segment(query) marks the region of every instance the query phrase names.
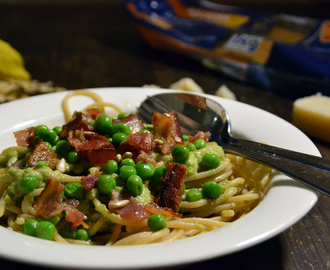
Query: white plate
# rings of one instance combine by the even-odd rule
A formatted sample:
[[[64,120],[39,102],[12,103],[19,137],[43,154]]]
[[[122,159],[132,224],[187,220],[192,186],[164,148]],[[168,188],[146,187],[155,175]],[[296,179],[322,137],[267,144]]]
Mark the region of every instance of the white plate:
[[[26,236],[0,227],[0,256],[17,261],[60,268],[119,269],[129,269],[167,267],[192,263],[213,258],[242,250],[266,240],[284,231],[303,217],[313,206],[317,200],[317,193],[284,176],[274,179],[274,184],[260,204],[256,208],[243,218],[225,227],[206,234],[170,243],[128,247],[81,246],[57,243]],[[320,156],[319,152],[313,143],[299,130],[287,122],[269,113],[254,107],[241,103],[219,98],[214,96],[209,96],[220,103],[227,109],[232,120],[234,134],[245,138],[315,155]],[[64,118],[61,107],[61,102],[66,92],[42,95],[1,105],[0,112],[2,119],[0,134],[0,150],[16,144],[12,132],[31,126],[46,124],[50,127],[64,124]],[[91,90],[100,94],[106,101],[117,104],[125,111],[134,112],[139,104],[146,96],[170,90],[162,90],[138,88],[104,88]],[[76,97],[70,104],[72,110],[80,110],[86,105],[90,103],[90,99],[83,97]]]

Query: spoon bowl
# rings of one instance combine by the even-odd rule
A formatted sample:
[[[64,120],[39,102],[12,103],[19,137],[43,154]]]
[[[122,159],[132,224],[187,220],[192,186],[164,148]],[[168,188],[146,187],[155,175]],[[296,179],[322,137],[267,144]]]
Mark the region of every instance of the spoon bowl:
[[[167,113],[173,111],[177,113],[183,134],[193,135],[198,131],[211,131],[211,141],[214,141],[221,145],[225,152],[242,156],[269,166],[306,185],[329,196],[330,196],[330,161],[323,158],[289,150],[273,146],[251,141],[234,138],[232,132],[230,118],[225,109],[217,102],[204,96],[194,94],[178,93],[164,93],[148,97],[140,106],[138,110],[139,116],[147,122],[152,123],[152,112]]]

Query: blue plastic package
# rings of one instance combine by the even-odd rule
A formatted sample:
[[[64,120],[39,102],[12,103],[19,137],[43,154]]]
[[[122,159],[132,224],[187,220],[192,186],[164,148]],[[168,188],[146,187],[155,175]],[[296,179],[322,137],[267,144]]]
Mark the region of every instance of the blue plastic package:
[[[247,11],[242,8],[215,4],[208,1],[178,0],[126,0],[126,6],[136,21],[138,30],[146,41],[154,48],[186,55],[194,58],[209,68],[220,72],[241,81],[254,84],[274,91],[286,96],[293,98],[314,94],[319,92],[330,96],[330,20],[320,20],[283,14],[270,14]]]

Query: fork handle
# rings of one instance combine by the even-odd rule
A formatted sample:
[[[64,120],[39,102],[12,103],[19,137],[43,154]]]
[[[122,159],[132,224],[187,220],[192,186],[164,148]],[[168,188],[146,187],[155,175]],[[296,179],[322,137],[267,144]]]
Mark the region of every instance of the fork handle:
[[[271,167],[298,181],[303,183],[329,196],[330,196],[330,160],[314,156],[267,145],[250,141],[237,139],[233,139],[230,143],[225,143],[221,142],[220,144],[227,153],[237,154]]]

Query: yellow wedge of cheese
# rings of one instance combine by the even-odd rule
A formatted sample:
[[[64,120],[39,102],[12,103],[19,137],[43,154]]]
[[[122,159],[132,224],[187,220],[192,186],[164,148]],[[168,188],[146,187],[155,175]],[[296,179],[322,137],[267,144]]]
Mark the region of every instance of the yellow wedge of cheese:
[[[317,94],[312,96],[301,98],[296,100],[293,105],[293,124],[305,133],[313,137],[318,138],[326,142],[330,142],[330,97],[324,96],[320,94]]]

